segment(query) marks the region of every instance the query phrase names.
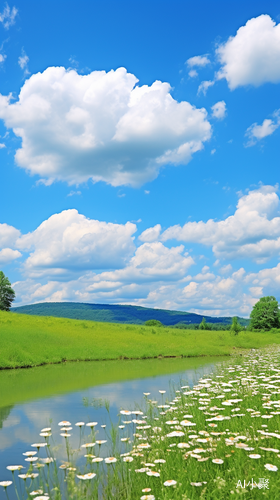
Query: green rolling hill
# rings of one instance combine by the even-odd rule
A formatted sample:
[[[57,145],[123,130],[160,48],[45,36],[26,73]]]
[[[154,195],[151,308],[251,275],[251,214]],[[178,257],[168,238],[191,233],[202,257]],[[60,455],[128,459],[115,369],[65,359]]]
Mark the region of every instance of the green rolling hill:
[[[147,320],[154,319],[161,321],[162,324],[167,326],[197,324],[201,323],[203,316],[207,323],[232,324],[232,317],[213,317],[200,315],[192,313],[160,309],[156,309],[127,305],[99,304],[94,304],[70,302],[46,302],[36,304],[10,308],[11,311],[16,313],[41,316],[49,316],[92,321],[115,323],[132,324],[144,324]],[[239,323],[245,326],[249,324],[249,319],[239,318]]]

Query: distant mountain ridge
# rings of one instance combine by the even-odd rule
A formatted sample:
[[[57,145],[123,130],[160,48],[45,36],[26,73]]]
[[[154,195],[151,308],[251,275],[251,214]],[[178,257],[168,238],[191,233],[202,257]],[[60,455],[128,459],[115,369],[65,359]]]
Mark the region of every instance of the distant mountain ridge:
[[[233,317],[217,317],[205,316],[193,313],[168,310],[147,308],[139,306],[107,304],[96,304],[69,302],[46,302],[26,306],[12,307],[11,311],[16,313],[33,315],[61,317],[70,319],[87,320],[102,322],[137,324],[142,324],[151,319],[159,320],[164,325],[169,326],[179,324],[201,323],[203,316],[208,323],[214,323],[231,324]],[[245,326],[249,324],[249,320],[244,318],[238,318],[240,324]]]

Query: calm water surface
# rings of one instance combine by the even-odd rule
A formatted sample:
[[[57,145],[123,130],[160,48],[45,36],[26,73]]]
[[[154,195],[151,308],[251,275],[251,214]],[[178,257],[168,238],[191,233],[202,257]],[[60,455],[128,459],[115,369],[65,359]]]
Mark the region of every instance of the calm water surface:
[[[79,421],[89,422],[94,421],[99,423],[96,427],[97,439],[107,439],[106,432],[100,425],[106,424],[108,430],[110,418],[104,404],[105,399],[110,403],[110,417],[115,425],[120,421],[119,409],[135,409],[143,404],[143,392],[151,392],[150,398],[161,402],[160,389],[169,392],[183,384],[192,387],[202,375],[212,372],[216,365],[229,358],[210,358],[196,358],[176,359],[67,363],[60,365],[51,365],[29,369],[0,371],[0,480],[11,480],[11,473],[5,469],[7,465],[25,465],[28,470],[28,463],[24,461],[23,452],[31,450],[30,444],[45,441],[39,435],[42,428],[51,426],[56,445],[61,445],[56,454],[57,458],[65,458],[64,438],[60,436],[58,424],[61,420],[69,420],[73,426],[71,441],[72,446],[79,447],[79,429],[73,425]],[[86,435],[91,431],[87,426]]]

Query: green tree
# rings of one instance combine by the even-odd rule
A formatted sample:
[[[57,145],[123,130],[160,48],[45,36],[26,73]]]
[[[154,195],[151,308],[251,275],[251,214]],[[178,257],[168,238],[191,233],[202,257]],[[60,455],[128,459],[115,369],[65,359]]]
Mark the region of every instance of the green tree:
[[[145,323],[145,326],[158,326],[160,327],[164,325],[158,320],[152,319],[151,320],[147,320]]]
[[[199,329],[201,330],[205,330],[206,328],[206,322],[204,317],[199,325]]]
[[[233,317],[232,320],[232,324],[230,328],[230,330],[234,335],[238,335],[238,334],[242,329],[241,325],[238,323],[238,319],[237,317]]]
[[[1,270],[0,273],[0,310],[9,311],[11,304],[15,298],[15,293],[13,289],[11,288],[11,284],[9,280]]]
[[[254,329],[261,330],[269,330],[272,328],[280,328],[280,313],[278,303],[274,296],[268,296],[266,297],[262,297],[254,306],[252,311],[250,315],[250,327]]]
[[[199,329],[202,330],[211,330],[211,324],[207,323],[206,322],[205,318],[204,317],[199,325]]]

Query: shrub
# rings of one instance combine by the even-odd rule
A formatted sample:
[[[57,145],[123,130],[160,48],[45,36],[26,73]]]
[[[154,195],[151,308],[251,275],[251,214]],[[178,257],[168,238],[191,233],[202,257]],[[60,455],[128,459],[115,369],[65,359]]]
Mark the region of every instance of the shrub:
[[[241,325],[238,323],[238,319],[237,317],[233,317],[232,320],[232,324],[230,328],[230,332],[234,334],[234,335],[238,335],[238,334],[242,329]]]
[[[164,325],[160,322],[161,321],[154,319],[150,319],[152,320],[147,320],[145,323],[146,326],[156,326],[160,327]]]

